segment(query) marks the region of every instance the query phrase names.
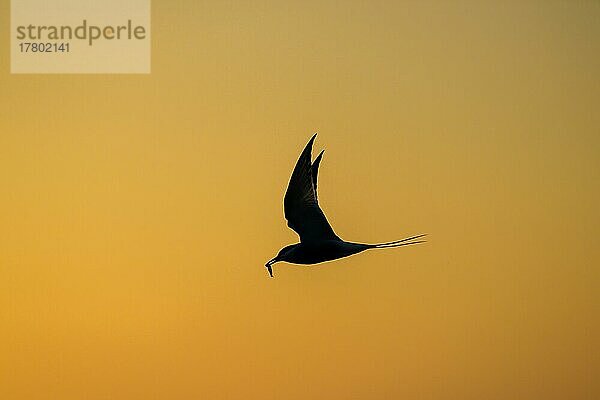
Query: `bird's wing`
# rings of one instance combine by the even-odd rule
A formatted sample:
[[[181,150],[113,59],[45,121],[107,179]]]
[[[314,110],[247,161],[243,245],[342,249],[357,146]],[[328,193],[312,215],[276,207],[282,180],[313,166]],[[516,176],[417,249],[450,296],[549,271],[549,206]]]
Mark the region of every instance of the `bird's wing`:
[[[319,165],[323,155],[324,151],[323,149],[315,159],[311,166],[311,172],[314,190],[315,192],[315,196],[318,200],[317,181],[318,171]]]
[[[310,140],[301,154],[292,174],[284,200],[284,209],[285,217],[288,221],[288,226],[300,235],[301,242],[313,242],[325,240],[340,240],[331,227],[318,204],[316,188],[316,181],[319,163],[322,156],[322,152],[317,158],[313,164],[311,164],[311,152],[316,133]]]

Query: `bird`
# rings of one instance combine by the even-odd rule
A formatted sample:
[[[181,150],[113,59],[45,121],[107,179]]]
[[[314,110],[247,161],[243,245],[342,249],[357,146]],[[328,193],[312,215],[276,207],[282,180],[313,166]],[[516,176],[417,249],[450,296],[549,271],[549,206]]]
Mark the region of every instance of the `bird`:
[[[324,152],[323,149],[311,163],[312,149],[317,133],[315,133],[311,138],[300,155],[291,176],[284,198],[284,215],[287,221],[287,225],[298,234],[300,242],[283,247],[274,258],[268,261],[265,265],[271,278],[273,277],[273,263],[282,262],[304,265],[311,265],[346,257],[371,249],[391,248],[423,243],[425,234],[416,235],[399,240],[375,244],[355,243],[342,240],[334,231],[319,205],[317,191],[317,179],[319,166]]]

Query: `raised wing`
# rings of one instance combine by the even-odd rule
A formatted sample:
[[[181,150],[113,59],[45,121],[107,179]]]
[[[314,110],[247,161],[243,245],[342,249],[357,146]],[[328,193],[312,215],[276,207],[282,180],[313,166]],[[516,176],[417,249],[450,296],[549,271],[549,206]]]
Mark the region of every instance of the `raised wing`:
[[[284,200],[284,212],[290,228],[297,232],[300,237],[301,242],[316,242],[326,240],[340,240],[331,227],[318,204],[316,187],[318,168],[322,155],[322,151],[312,165],[311,162],[311,156],[312,146],[316,136],[316,133],[310,140],[301,154],[292,174]]]
[[[315,192],[315,196],[318,200],[317,182],[318,170],[321,159],[324,152],[324,150],[323,149],[315,159],[311,166],[311,172],[314,190]]]

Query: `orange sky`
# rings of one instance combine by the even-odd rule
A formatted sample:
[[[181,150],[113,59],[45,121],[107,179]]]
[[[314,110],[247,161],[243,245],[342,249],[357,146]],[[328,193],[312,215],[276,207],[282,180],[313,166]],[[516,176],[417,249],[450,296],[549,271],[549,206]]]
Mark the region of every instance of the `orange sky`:
[[[0,65],[0,371],[1,399],[451,399],[598,399],[599,342],[600,188],[600,5],[596,2],[340,2],[212,2],[152,1],[152,75],[10,75],[8,57]],[[346,240],[369,242],[388,241],[423,232],[430,234],[428,244],[365,254],[311,268],[276,264],[275,279],[269,279],[263,264],[296,237],[283,220],[282,199],[293,165],[312,132],[319,132],[314,150],[326,149],[319,176],[320,203],[337,233]],[[0,1],[0,26],[9,26],[9,1]],[[8,55],[9,35],[0,35],[0,50]]]

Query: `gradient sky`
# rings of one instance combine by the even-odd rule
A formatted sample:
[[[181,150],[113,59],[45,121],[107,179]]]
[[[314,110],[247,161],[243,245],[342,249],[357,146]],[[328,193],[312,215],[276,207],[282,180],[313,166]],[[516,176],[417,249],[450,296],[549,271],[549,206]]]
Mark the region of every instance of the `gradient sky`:
[[[62,399],[590,399],[599,398],[600,224],[600,2],[484,2],[304,1],[300,2],[152,1],[152,75],[10,75],[8,56],[0,66],[0,399]],[[426,245],[374,252],[310,268],[276,264],[275,279],[269,279],[263,263],[296,238],[283,220],[282,199],[295,160],[313,132],[319,132],[314,150],[326,149],[319,177],[320,202],[339,236],[351,241],[388,241],[423,232],[430,234]],[[9,1],[0,1],[0,26],[9,27]],[[7,29],[0,41],[2,54],[10,53]]]

